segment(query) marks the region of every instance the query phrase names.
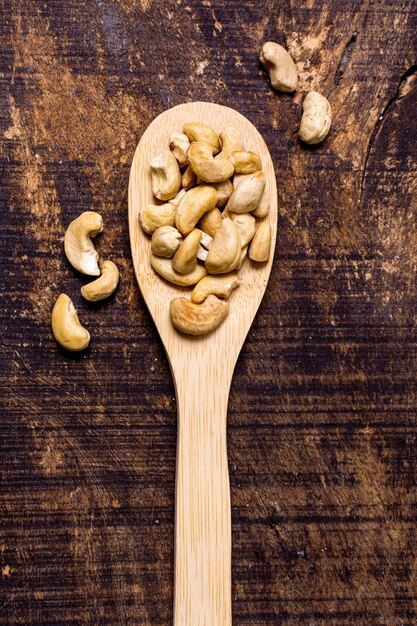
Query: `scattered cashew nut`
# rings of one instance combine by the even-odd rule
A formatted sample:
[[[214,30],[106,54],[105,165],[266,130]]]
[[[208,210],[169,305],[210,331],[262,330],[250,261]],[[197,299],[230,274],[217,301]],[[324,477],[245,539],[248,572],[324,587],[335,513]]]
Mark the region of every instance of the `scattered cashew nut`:
[[[209,273],[214,274],[226,273],[231,271],[236,268],[240,260],[241,248],[241,244],[239,232],[236,226],[231,219],[225,218],[215,234],[213,242],[206,259],[206,267]]]
[[[184,190],[187,191],[192,188],[197,184],[197,177],[189,164],[183,173],[181,183]]]
[[[167,203],[162,205],[148,205],[140,211],[139,217],[142,228],[147,234],[151,234],[159,228],[163,226],[173,226],[175,222],[176,207],[171,203]]]
[[[171,134],[169,141],[169,146],[175,157],[180,167],[184,167],[187,163],[187,151],[189,147],[190,142],[187,136],[183,133],[175,132]]]
[[[303,113],[298,134],[301,140],[308,144],[317,144],[324,140],[330,130],[332,118],[332,112],[330,102],[322,95],[315,91],[311,91],[306,96],[303,103]]]
[[[224,181],[231,177],[234,171],[232,163],[227,159],[213,157],[213,146],[205,142],[199,141],[191,144],[187,153],[187,158],[192,169],[200,180],[210,183],[216,183]]]
[[[273,88],[283,92],[292,92],[296,90],[298,83],[298,76],[296,67],[294,62],[287,50],[280,45],[274,42],[266,42],[263,46],[260,56],[260,60],[268,72],[270,78],[271,84]]]
[[[179,190],[181,185],[181,173],[176,158],[170,150],[167,150],[151,160],[150,164],[152,184],[152,191],[155,197],[162,201],[166,201],[175,197]]]
[[[241,241],[241,248],[247,246],[254,236],[256,229],[256,221],[252,214],[248,213],[237,214],[235,213],[230,213],[229,216],[236,226],[239,232],[240,237]]]
[[[182,198],[177,207],[175,215],[175,225],[182,235],[187,235],[193,230],[197,223],[206,212],[215,208],[217,200],[217,193],[213,186],[207,185],[200,185],[187,192]]]
[[[89,301],[99,301],[109,297],[116,289],[119,281],[119,271],[116,265],[110,260],[106,260],[101,265],[101,276],[95,280],[81,288],[81,292],[84,298]]]
[[[253,211],[258,208],[266,183],[265,177],[262,171],[258,171],[241,180],[237,185],[228,202],[227,207],[228,210],[238,213],[244,213]]]
[[[200,220],[198,225],[200,229],[212,237],[214,237],[215,233],[220,226],[222,222],[222,214],[218,208],[214,208],[203,215]]]
[[[51,318],[52,331],[57,342],[64,348],[70,351],[80,351],[84,349],[89,345],[90,337],[88,330],[83,327],[80,322],[75,308],[70,298],[65,294],[60,294],[54,305]]]
[[[202,304],[196,304],[183,297],[177,298],[171,301],[170,310],[170,314],[174,327],[186,334],[195,335],[204,335],[216,329],[224,320],[227,316],[229,311],[229,303],[210,294]]]
[[[270,208],[270,205],[269,194],[266,188],[265,189],[263,194],[261,197],[258,207],[254,210],[252,211],[252,215],[258,218],[262,218],[266,216],[269,212]]]
[[[190,142],[205,142],[210,144],[213,148],[213,154],[217,154],[220,149],[220,144],[218,136],[212,128],[204,124],[195,122],[191,122],[184,125],[184,133],[188,138]]]
[[[192,292],[191,297],[192,302],[199,304],[205,300],[210,293],[222,299],[227,299],[230,295],[233,289],[239,286],[238,274],[235,271],[230,273],[213,276],[207,276],[197,283]]]
[[[151,241],[151,251],[157,256],[167,258],[172,258],[179,246],[182,239],[181,235],[177,229],[171,226],[161,226],[153,233]]]
[[[233,127],[227,127],[219,134],[222,144],[222,149],[216,158],[221,159],[225,159],[229,157],[232,152],[237,151],[244,151],[245,149],[243,138],[239,130]]]
[[[77,218],[72,221],[65,232],[64,241],[64,249],[67,257],[72,266],[80,272],[87,275],[96,276],[100,276],[100,270],[98,266],[98,254],[91,239],[103,231],[103,221],[101,215],[92,211],[88,211],[83,213]]]
[[[249,174],[254,173],[262,169],[262,163],[260,157],[255,153],[248,151],[235,151],[230,154],[229,159],[234,167],[235,174]]]

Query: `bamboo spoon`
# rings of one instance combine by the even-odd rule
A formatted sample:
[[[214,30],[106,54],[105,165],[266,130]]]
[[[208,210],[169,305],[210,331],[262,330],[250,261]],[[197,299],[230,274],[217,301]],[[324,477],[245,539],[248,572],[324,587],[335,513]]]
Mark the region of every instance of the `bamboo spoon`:
[[[177,106],[159,115],[145,131],[136,150],[131,168],[129,187],[129,225],[133,263],[140,289],[166,349],[176,389],[178,422],[176,485],[174,626],[231,626],[231,513],[226,441],[227,405],[230,385],[236,361],[265,291],[271,269],[277,229],[277,194],[274,170],[269,152],[260,134],[244,116],[232,109],[212,103],[196,102]],[[241,286],[230,296],[230,313],[224,323],[209,335],[198,337],[183,335],[173,328],[169,314],[169,302],[180,295],[188,296],[191,291],[166,282],[150,267],[150,239],[143,232],[139,224],[139,209],[149,203],[153,203],[149,163],[153,157],[167,148],[170,134],[175,131],[182,132],[184,123],[192,121],[208,124],[218,132],[227,126],[235,126],[242,133],[246,148],[261,156],[272,208],[267,218],[272,228],[271,258],[267,263],[254,265],[248,259],[239,272]]]

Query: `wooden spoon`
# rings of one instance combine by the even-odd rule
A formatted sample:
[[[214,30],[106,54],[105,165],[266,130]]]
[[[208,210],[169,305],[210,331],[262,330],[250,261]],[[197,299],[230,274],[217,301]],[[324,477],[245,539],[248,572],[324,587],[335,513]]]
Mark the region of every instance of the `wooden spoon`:
[[[176,483],[175,556],[174,626],[231,626],[231,518],[226,439],[227,405],[230,385],[236,361],[265,291],[272,266],[277,226],[277,195],[275,175],[269,151],[259,132],[244,116],[232,109],[212,103],[196,102],[179,105],[166,111],[157,117],[145,131],[136,150],[131,168],[129,187],[129,225],[133,263],[140,289],[166,349],[176,389],[178,420]],[[259,264],[247,260],[238,274],[242,284],[230,296],[230,314],[222,325],[209,335],[194,337],[179,333],[172,325],[169,313],[170,300],[181,295],[189,296],[191,290],[170,284],[154,272],[150,264],[150,241],[139,225],[139,208],[155,201],[152,194],[149,164],[152,158],[168,148],[170,133],[181,132],[185,123],[193,121],[208,124],[218,132],[228,126],[235,126],[242,134],[247,148],[261,157],[272,207],[267,218],[272,228],[271,258],[267,263]]]

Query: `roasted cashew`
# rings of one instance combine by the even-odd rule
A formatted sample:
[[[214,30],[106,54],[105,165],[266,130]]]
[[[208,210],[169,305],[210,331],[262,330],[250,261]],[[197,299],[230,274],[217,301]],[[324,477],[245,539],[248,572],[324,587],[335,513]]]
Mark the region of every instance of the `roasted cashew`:
[[[203,215],[200,220],[198,224],[199,228],[206,233],[212,237],[220,226],[222,222],[222,214],[218,208],[214,208]]]
[[[190,142],[204,142],[208,143],[212,146],[213,150],[212,154],[217,154],[220,149],[220,144],[218,136],[212,128],[204,124],[199,123],[195,122],[191,122],[184,125],[184,132],[188,138]]]
[[[101,265],[101,276],[95,280],[86,285],[81,288],[81,292],[84,298],[89,301],[99,301],[109,297],[116,289],[119,281],[119,271],[116,265],[110,260],[106,260]]]
[[[70,351],[80,351],[84,349],[89,345],[90,339],[90,334],[80,323],[76,310],[70,298],[65,294],[61,294],[58,298],[53,308],[51,320],[52,329],[55,339],[61,346]]]
[[[183,174],[181,183],[184,190],[187,191],[192,188],[197,184],[197,177],[190,165],[188,165]]]
[[[303,113],[298,134],[301,140],[308,144],[317,144],[324,140],[330,130],[332,117],[332,111],[329,101],[322,95],[315,91],[311,91],[306,96],[303,103]]]
[[[256,229],[256,221],[252,214],[248,213],[236,214],[238,213],[230,213],[229,216],[236,226],[239,232],[241,243],[242,248],[248,245],[248,244],[252,239],[255,233]]]
[[[162,201],[166,201],[175,197],[179,190],[181,185],[181,173],[176,158],[170,150],[169,149],[157,156],[150,162],[152,185],[152,191],[155,197]]]
[[[172,260],[172,266],[175,271],[182,274],[187,274],[195,270],[197,263],[197,255],[199,248],[202,233],[199,229],[195,229],[191,231],[180,245],[175,254]]]
[[[204,214],[209,211],[215,208],[217,200],[217,193],[213,186],[207,185],[200,185],[187,192],[182,198],[177,208],[175,216],[175,223],[178,230],[184,235],[188,235],[193,229]]]
[[[77,218],[72,221],[65,232],[64,241],[64,247],[65,253],[71,265],[81,273],[93,276],[100,276],[100,271],[98,265],[98,255],[91,240],[91,238],[102,232],[103,228],[103,221],[101,215],[92,211],[88,211],[83,213]]]
[[[243,138],[239,130],[233,127],[227,127],[219,134],[222,144],[222,149],[216,158],[221,159],[225,159],[229,157],[232,152],[237,151],[243,151],[245,150]]]
[[[151,260],[150,258],[151,265],[155,271],[168,281],[181,286],[188,286],[196,284],[200,280],[207,274],[207,270],[201,265],[197,265],[195,269],[188,274],[180,274],[174,270],[170,259],[162,258],[158,257],[151,253]]]
[[[214,274],[226,273],[235,269],[239,262],[241,251],[241,244],[239,232],[232,220],[225,218],[215,234],[213,242],[206,259],[206,267],[209,273]]]
[[[232,193],[234,188],[232,183],[229,178],[226,180],[219,183],[213,183],[213,187],[216,189],[218,196],[217,207],[221,207],[225,206]]]
[[[221,158],[213,159],[213,145],[200,141],[191,144],[187,153],[187,158],[192,169],[200,180],[210,183],[218,183],[226,180],[232,176],[234,170],[233,166],[229,160]]]
[[[274,42],[266,42],[263,46],[260,56],[260,60],[268,72],[272,87],[283,92],[292,92],[296,90],[298,83],[298,77],[295,64],[289,53],[280,45]]]
[[[209,295],[202,304],[196,304],[183,297],[172,300],[170,307],[170,313],[172,322],[175,328],[184,333],[197,336],[206,334],[217,328],[224,320],[227,316],[229,311],[229,304],[213,295]]]
[[[167,258],[172,258],[179,246],[182,239],[181,235],[177,229],[171,226],[162,226],[153,232],[151,243],[151,251],[157,256]]]
[[[233,289],[239,286],[238,274],[235,271],[230,273],[213,276],[207,276],[197,283],[192,292],[191,297],[192,302],[199,304],[203,302],[210,293],[222,299],[227,299],[230,295]]]
[[[163,226],[173,226],[175,222],[176,207],[171,203],[166,203],[162,205],[149,205],[142,209],[139,214],[139,217],[142,228],[147,234],[151,234],[159,228]]]
[[[268,222],[261,222],[254,236],[250,245],[249,252],[249,258],[255,261],[260,262],[264,262],[268,260],[270,255],[271,235],[271,228]]]
[[[227,209],[236,213],[243,213],[250,212],[258,208],[266,183],[265,177],[262,171],[259,171],[252,174],[240,181],[231,196],[227,205]]]
[[[183,133],[175,132],[171,134],[169,141],[169,145],[170,149],[173,153],[180,167],[186,166],[187,162],[187,158],[186,154],[190,144],[188,137]]]
[[[235,174],[249,174],[254,173],[262,169],[262,163],[260,157],[255,153],[247,151],[234,151],[228,157],[234,167]]]

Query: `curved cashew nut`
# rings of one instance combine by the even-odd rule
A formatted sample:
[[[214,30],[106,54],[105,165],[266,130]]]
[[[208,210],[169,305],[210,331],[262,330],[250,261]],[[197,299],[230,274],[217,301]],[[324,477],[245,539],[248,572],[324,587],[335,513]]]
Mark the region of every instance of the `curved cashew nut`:
[[[228,157],[234,167],[235,174],[249,174],[254,173],[262,169],[262,163],[260,157],[255,153],[248,151],[234,151]]]
[[[227,127],[219,134],[222,144],[222,151],[215,157],[221,159],[228,158],[232,152],[237,151],[243,151],[245,150],[243,138],[239,130],[233,127]]]
[[[241,251],[241,244],[239,232],[235,224],[230,219],[225,218],[215,234],[213,242],[206,259],[206,267],[209,273],[214,274],[226,273],[235,269],[239,262]]]
[[[238,184],[231,196],[227,205],[227,210],[237,213],[244,213],[253,211],[258,208],[266,183],[265,177],[262,171],[259,171],[242,179]]]
[[[207,212],[215,208],[217,200],[217,193],[213,186],[207,185],[200,185],[188,191],[184,196],[183,196],[178,205],[175,216],[175,223],[178,230],[184,235],[188,235],[193,229],[202,216]]]
[[[187,154],[188,161],[192,169],[198,177],[203,181],[211,183],[216,183],[225,181],[233,175],[234,168],[229,160],[222,158],[213,159],[213,148],[211,144],[199,141],[191,144]]]
[[[180,286],[187,286],[194,285],[207,275],[207,270],[201,265],[197,265],[193,271],[187,274],[180,274],[174,270],[170,259],[162,258],[158,257],[151,253],[151,260],[150,258],[151,265],[155,271],[168,281]]]
[[[315,91],[311,91],[306,96],[303,103],[303,113],[298,134],[301,140],[308,144],[317,144],[324,140],[330,129],[332,117],[332,112],[330,104],[324,96]]]
[[[70,298],[65,294],[61,294],[58,298],[53,308],[51,320],[52,330],[56,341],[64,348],[70,351],[80,351],[84,349],[89,345],[90,339],[90,333],[80,324],[77,312]]]
[[[268,72],[272,87],[283,92],[292,92],[296,90],[298,83],[298,76],[295,64],[289,53],[280,45],[274,42],[266,42],[263,46],[260,56],[260,60]]]
[[[258,207],[254,210],[252,211],[252,215],[258,218],[262,218],[266,216],[269,212],[270,208],[270,201],[268,192],[266,188],[265,188],[264,192],[261,197]]]
[[[167,203],[162,205],[148,205],[140,211],[139,218],[142,228],[147,234],[151,234],[159,228],[165,226],[173,226],[175,221],[176,207],[171,203]]]
[[[181,173],[176,158],[169,149],[151,160],[150,164],[152,185],[152,191],[156,198],[163,201],[169,200],[175,197],[179,190],[181,185]]]
[[[101,266],[101,276],[97,279],[86,285],[81,288],[81,292],[84,298],[89,301],[99,301],[109,297],[116,289],[119,281],[119,271],[116,265],[111,260],[105,260]]]
[[[153,233],[151,243],[151,251],[157,256],[167,258],[172,258],[179,246],[182,239],[181,235],[177,229],[171,226],[164,226],[159,228]]]
[[[192,188],[197,184],[197,177],[189,164],[183,173],[181,183],[184,190],[187,191]]]
[[[190,142],[200,142],[200,141],[208,143],[213,147],[213,154],[217,154],[220,149],[220,144],[219,139],[215,131],[210,127],[204,124],[195,122],[191,122],[184,125],[183,131],[188,138]]]
[[[218,327],[224,320],[227,316],[229,311],[229,304],[213,295],[209,295],[206,299],[203,304],[196,304],[183,297],[177,298],[171,301],[170,310],[171,319],[175,328],[183,333],[197,336],[209,333]]]
[[[169,141],[170,141],[169,146],[174,155],[177,160],[180,167],[186,166],[187,160],[186,154],[190,144],[188,137],[183,133],[175,132],[171,134]]]
[[[249,250],[249,258],[257,262],[264,262],[268,260],[270,255],[271,235],[271,229],[270,225],[266,222],[261,222],[251,243]]]
[[[203,215],[200,220],[198,224],[199,228],[206,233],[212,237],[220,226],[222,222],[222,214],[218,208],[214,208]]]
[[[191,233],[188,234],[177,250],[172,260],[172,266],[175,271],[181,274],[187,274],[195,270],[197,263],[197,255],[199,248],[202,232],[195,228]]]
[[[207,276],[197,283],[192,292],[191,297],[192,302],[199,304],[201,303],[211,294],[223,299],[227,299],[230,295],[233,289],[239,286],[238,276],[236,272],[231,272],[231,273],[213,276]]]
[[[217,207],[221,207],[225,206],[232,193],[234,188],[232,182],[228,179],[218,183],[213,183],[213,187],[216,189],[218,196]]]
[[[98,255],[91,240],[90,239],[103,231],[103,221],[101,215],[92,211],[87,211],[71,222],[65,233],[64,240],[64,248],[66,256],[73,267],[83,274],[94,276],[100,276],[100,271],[98,265]]]
[[[235,213],[230,213],[228,216],[234,223],[238,229],[241,241],[241,247],[244,248],[252,239],[255,233],[256,229],[256,221],[252,214],[248,213],[237,214]]]

